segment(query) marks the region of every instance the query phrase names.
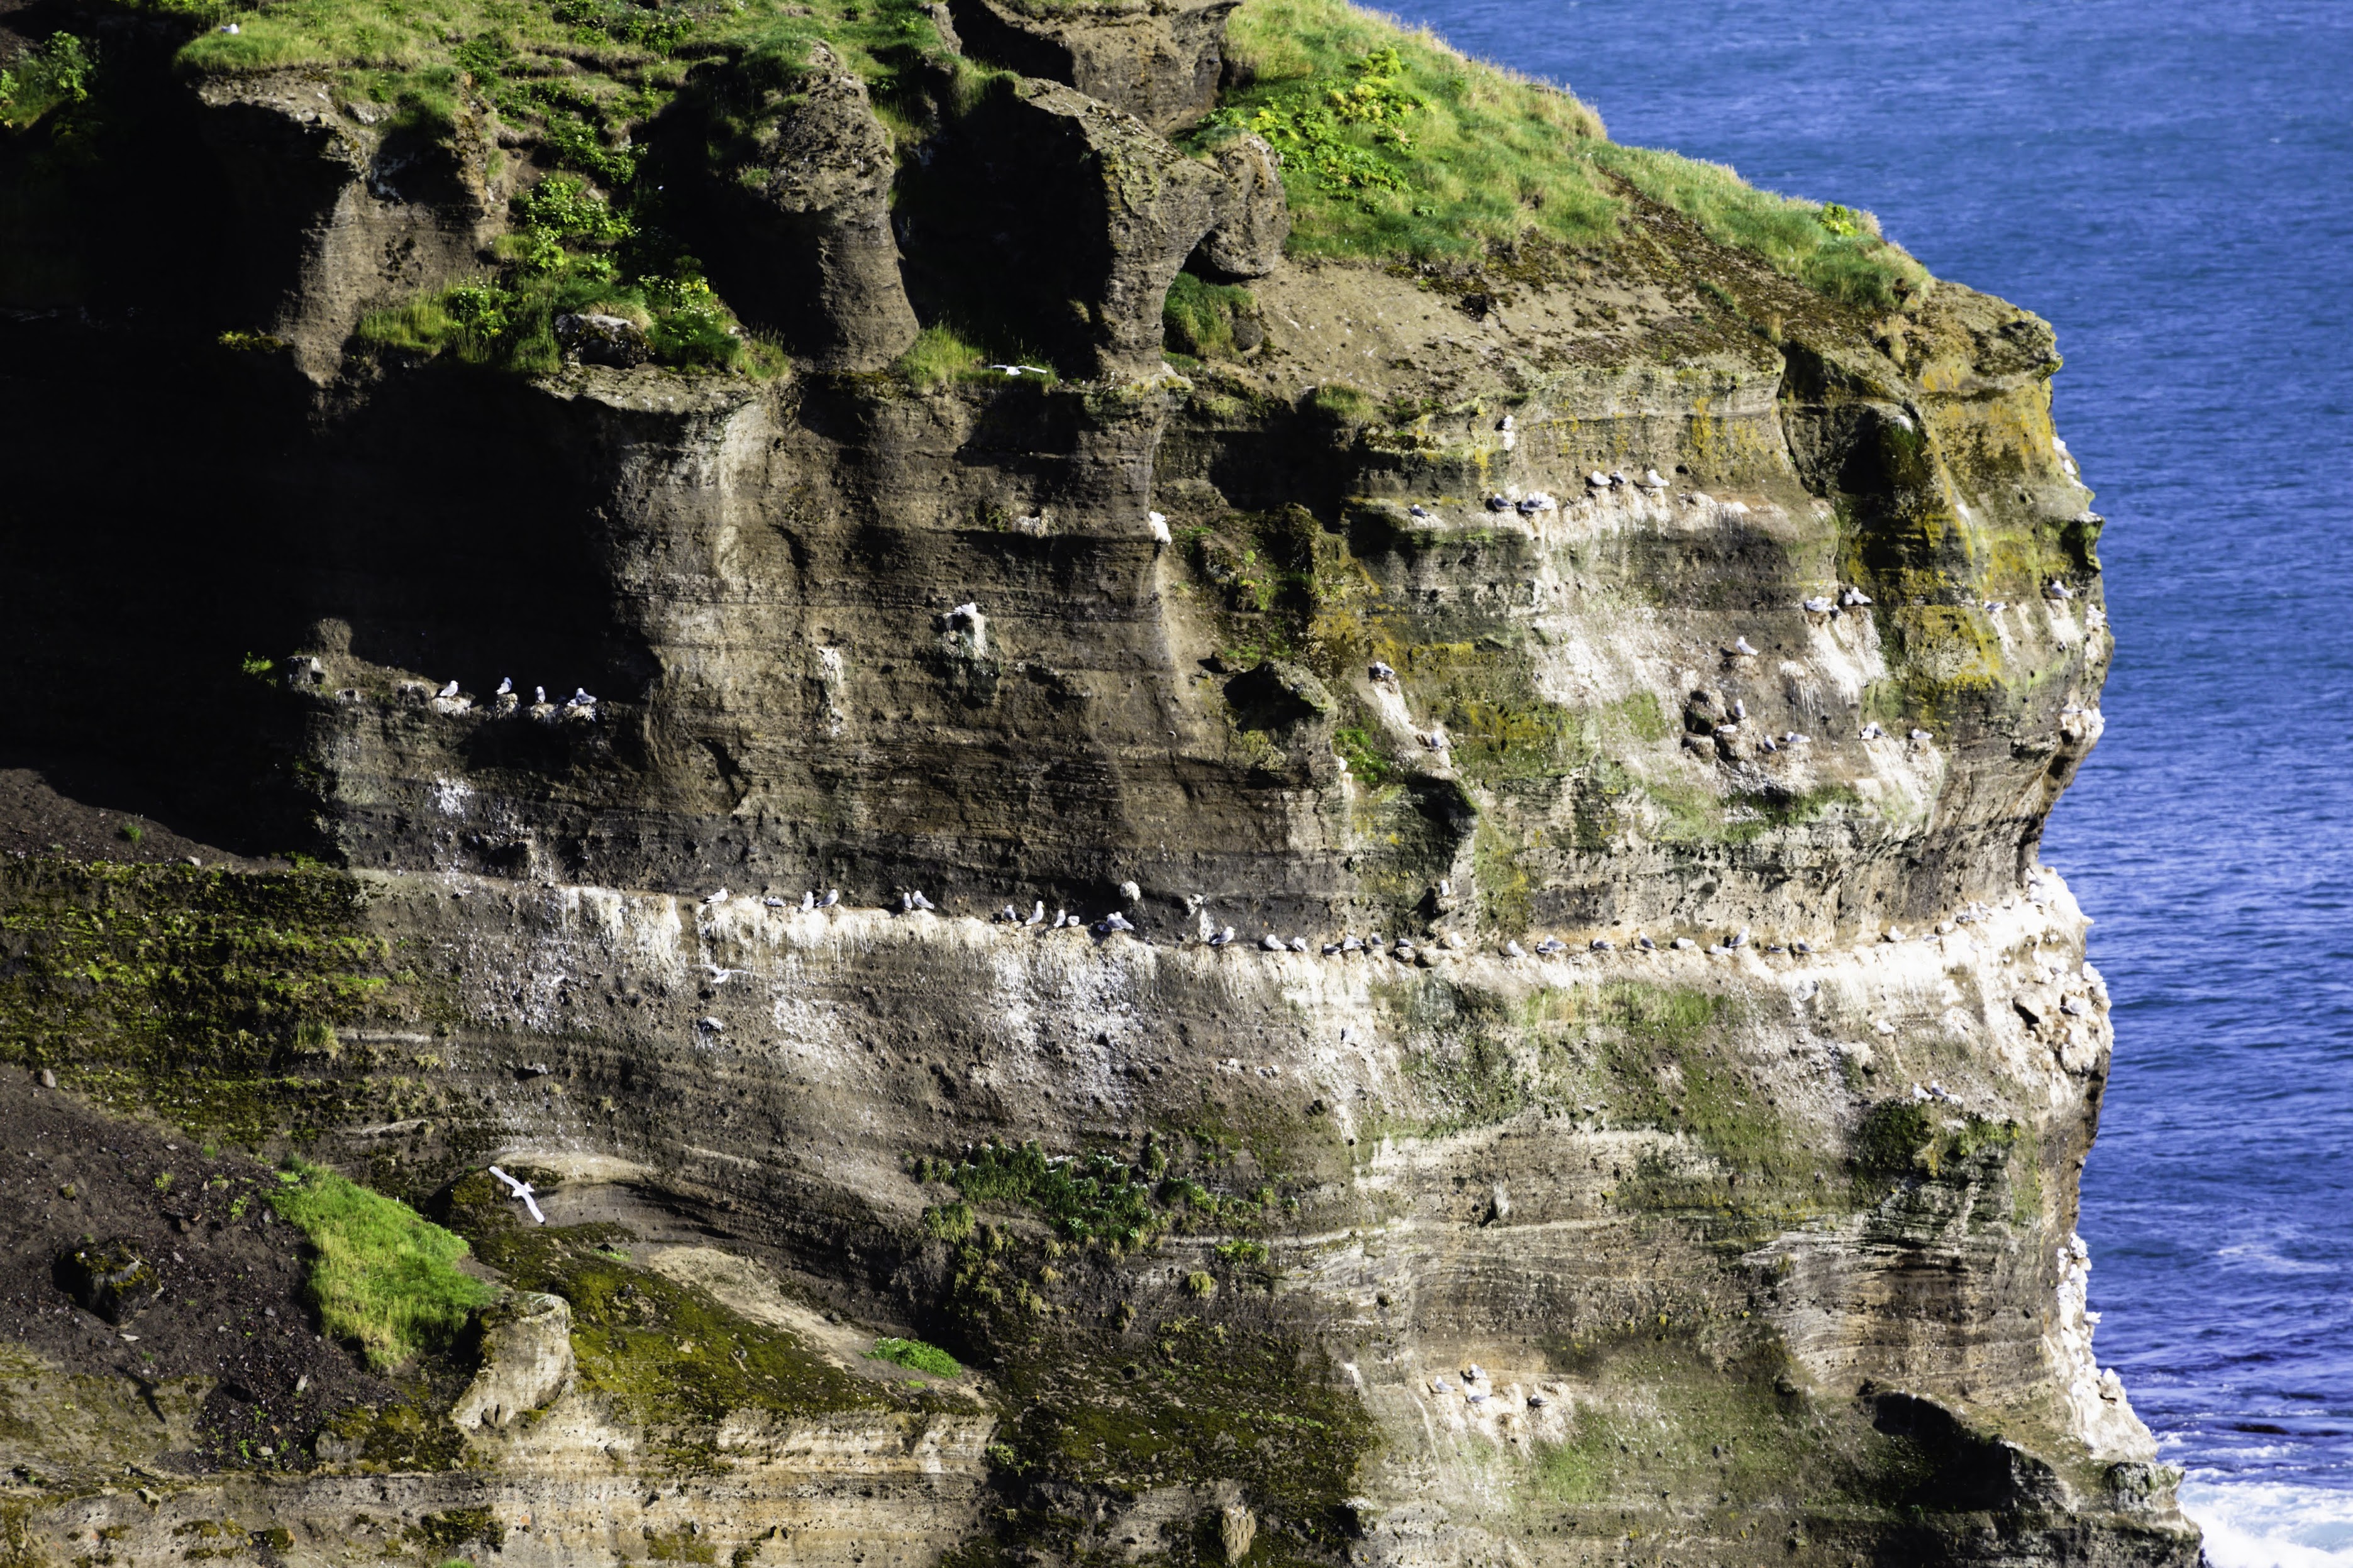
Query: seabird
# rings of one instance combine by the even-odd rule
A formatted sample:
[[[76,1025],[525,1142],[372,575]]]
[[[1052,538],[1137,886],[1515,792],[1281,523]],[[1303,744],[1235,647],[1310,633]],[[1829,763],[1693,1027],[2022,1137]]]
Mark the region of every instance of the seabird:
[[[702,901],[706,906],[715,904],[725,900],[729,896],[729,891],[726,888],[723,887],[705,896]]]
[[[823,909],[831,909],[839,904],[840,896],[838,889],[830,889],[823,900],[819,901],[818,908]]]
[[[1362,951],[1364,944],[1353,935],[1346,935],[1340,945],[1343,952],[1353,952]]]
[[[1106,935],[1119,931],[1133,931],[1135,928],[1117,910],[1108,913],[1096,928],[1098,933]]]
[[[502,696],[512,695],[513,691],[513,684],[511,678],[502,677],[494,695]]]
[[[1515,959],[1526,956],[1525,951],[1514,940],[1507,940],[1504,946],[1503,951],[1505,956]]]
[[[534,1189],[532,1184],[518,1180],[494,1165],[488,1167],[489,1173],[506,1184],[512,1191],[512,1195],[523,1203],[536,1223],[544,1225],[547,1221],[535,1201]]]
[[[1785,733],[1781,738],[1781,742],[1786,745],[1793,745],[1810,743],[1810,737],[1801,732],[1790,731]]]
[[[1282,939],[1269,931],[1261,939],[1261,946],[1265,951],[1279,952],[1286,951]]]
[[[1608,939],[1598,937],[1589,942],[1589,951],[1599,952],[1608,952],[1614,951],[1614,943]],[[1566,947],[1567,943],[1556,943],[1554,951],[1558,951]]]
[[[1309,951],[1310,945],[1305,938],[1294,936],[1289,942],[1290,950],[1295,952],[1304,953]]]
[[[1066,924],[1072,923],[1071,919],[1064,909],[1058,908],[1050,929],[1056,930],[1062,929]]]
[[[1451,879],[1442,879],[1438,886],[1439,896],[1445,898],[1451,898],[1453,894]]]
[[[1369,667],[1368,672],[1371,679],[1377,681],[1395,680],[1397,672],[1384,661],[1376,660]]]
[[[1499,430],[1505,432],[1510,432],[1515,430],[1515,419],[1514,416],[1507,414],[1501,417],[1498,426]]]
[[[1643,488],[1653,490],[1661,490],[1666,488],[1667,482],[1654,468],[1646,468],[1641,482]]]
[[[1758,652],[1743,636],[1736,637],[1735,643],[1724,650],[1727,657],[1756,657]]]
[[[1027,927],[1033,927],[1043,922],[1045,917],[1042,900],[1035,902],[1031,912],[1022,923]]]
[[[1466,1382],[1484,1381],[1487,1375],[1484,1370],[1478,1363],[1472,1363],[1465,1365],[1462,1371],[1462,1375]]]
[[[1858,588],[1850,586],[1843,589],[1840,596],[1840,604],[1843,606],[1869,606],[1874,602]]]
[[[1588,486],[1598,489],[1609,488],[1609,477],[1598,470],[1588,473],[1586,477],[1586,481]]]
[[[1748,717],[1745,704],[1745,700],[1736,700],[1733,705],[1733,714],[1736,721],[1745,721]]]
[[[723,1021],[714,1016],[706,1016],[696,1021],[696,1027],[703,1032],[714,1034],[724,1032],[725,1026]]]
[[[1328,942],[1322,944],[1320,952],[1323,956],[1332,956],[1339,954],[1344,951],[1343,944]]]
[[[1235,931],[1232,926],[1227,925],[1208,938],[1208,945],[1214,948],[1220,948],[1229,944],[1235,940]]]
[[[764,898],[763,902],[764,906],[769,909],[782,909],[787,907],[786,900],[780,897],[771,895]]]
[[[1989,600],[1984,602],[1983,607],[1989,614],[1999,614],[2008,609],[2007,602],[1997,600]]]
[[[1008,903],[1002,907],[996,919],[1000,923],[1016,923],[1020,919],[1013,904]]]
[[[1779,748],[1777,742],[1770,735],[1761,738],[1759,744],[1766,752],[1777,752]]]
[[[722,984],[745,971],[729,969],[707,961],[700,962],[699,966],[711,976],[714,984]]]
[[[1624,473],[1620,470],[1612,470],[1608,476],[1609,482],[1614,488],[1623,487],[1629,482]]]
[[[438,698],[445,700],[454,698],[459,695],[459,684],[457,680],[451,679],[438,693]]]
[[[1506,497],[1500,493],[1493,493],[1487,499],[1485,504],[1490,510],[1499,512],[1510,510],[1513,504]]]
[[[1885,738],[1885,731],[1876,721],[1866,724],[1861,732],[1860,738],[1866,741]]]
[[[1806,612],[1813,614],[1826,614],[1833,612],[1836,606],[1832,599],[1827,596],[1818,595],[1805,599],[1802,603],[1802,607]]]
[[[1749,940],[1749,928],[1744,927],[1726,941],[1726,947],[1736,949],[1746,945]]]
[[[585,688],[575,686],[575,691],[566,705],[574,707],[586,707],[595,705],[597,700],[586,692]]]
[[[1641,950],[1647,952],[1655,951],[1655,942],[1646,935],[1641,935],[1636,940],[1636,945]]]
[[[1810,943],[1801,940],[1791,943],[1791,951],[1796,953],[1810,955],[1813,951]]]
[[[1915,743],[1927,741],[1932,739],[1931,733],[1924,729],[1915,728],[1909,731],[1909,740]]]
[[[1429,510],[1419,504],[1416,503],[1409,507],[1409,515],[1419,520],[1429,520],[1432,515]]]
[[[2057,600],[2070,600],[2074,597],[2074,591],[2063,583],[2054,580],[2046,586],[2046,592],[2049,596]]]
[[[547,700],[544,686],[534,686],[534,705],[546,705]]]
[[[1687,937],[1678,937],[1673,939],[1671,944],[1672,948],[1678,951],[1688,951],[1695,949],[1698,945],[1694,940]]]
[[[1725,956],[1732,956],[1733,950],[1721,944],[1712,944],[1705,951],[1707,955],[1712,957]]]

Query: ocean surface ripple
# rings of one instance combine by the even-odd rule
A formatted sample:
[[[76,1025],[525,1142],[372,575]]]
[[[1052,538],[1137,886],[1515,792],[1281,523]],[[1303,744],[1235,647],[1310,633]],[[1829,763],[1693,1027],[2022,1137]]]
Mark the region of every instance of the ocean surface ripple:
[[[2044,849],[2096,919],[2092,951],[2114,990],[2118,1042],[2098,1148],[2084,1174],[2082,1231],[2093,1247],[2100,1350],[2189,1481],[2182,1495],[2220,1568],[2353,1568],[2353,8],[2325,0],[2195,5],[1831,0],[1788,7],[1725,0],[1430,0],[1402,9],[1467,51],[1570,87],[1600,110],[1614,137],[1727,163],[1761,186],[1866,207],[1937,273],[2017,300],[2054,321],[2068,364],[2057,382],[2060,427],[2111,521],[2101,547],[2118,654],[2105,704],[2107,734],[2052,824]]]

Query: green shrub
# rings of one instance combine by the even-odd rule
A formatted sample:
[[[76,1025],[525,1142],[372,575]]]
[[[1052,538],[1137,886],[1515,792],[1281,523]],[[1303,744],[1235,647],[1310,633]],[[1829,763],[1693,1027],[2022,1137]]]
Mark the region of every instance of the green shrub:
[[[961,1377],[964,1370],[961,1364],[944,1351],[922,1341],[890,1337],[879,1338],[868,1357],[944,1378]]]
[[[276,1213],[303,1231],[313,1250],[309,1287],[326,1331],[358,1342],[371,1366],[385,1371],[403,1363],[422,1349],[446,1342],[462,1327],[470,1311],[495,1299],[494,1288],[453,1268],[469,1252],[466,1241],[401,1204],[318,1166],[298,1163],[280,1173],[281,1188],[269,1195]]]
[[[70,32],[54,32],[43,44],[21,56],[11,68],[0,71],[0,124],[15,129],[31,125],[56,106],[86,101],[95,61],[88,47]]]

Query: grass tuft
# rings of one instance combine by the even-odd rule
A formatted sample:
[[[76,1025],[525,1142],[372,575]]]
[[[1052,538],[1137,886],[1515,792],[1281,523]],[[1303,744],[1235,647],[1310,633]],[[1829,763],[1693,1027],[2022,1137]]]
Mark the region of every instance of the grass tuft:
[[[893,368],[909,385],[922,392],[936,391],[951,383],[979,372],[985,358],[984,350],[962,338],[953,327],[942,323],[925,327],[913,343],[900,358]]]
[[[469,1252],[466,1241],[401,1204],[324,1169],[298,1162],[280,1175],[284,1185],[269,1196],[277,1214],[303,1231],[314,1251],[309,1287],[326,1331],[358,1342],[370,1364],[381,1371],[396,1367],[424,1349],[445,1343],[462,1327],[470,1310],[495,1299],[495,1288],[457,1270],[453,1264]]]
[[[946,1352],[920,1340],[886,1337],[878,1339],[868,1358],[882,1361],[944,1378],[957,1378],[963,1374],[963,1365]]]

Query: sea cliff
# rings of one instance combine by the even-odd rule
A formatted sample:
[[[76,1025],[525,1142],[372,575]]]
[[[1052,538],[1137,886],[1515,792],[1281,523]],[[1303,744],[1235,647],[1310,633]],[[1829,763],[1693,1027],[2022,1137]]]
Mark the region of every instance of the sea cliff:
[[[2081,910],[2036,853],[2046,816],[2098,735],[2107,630],[2090,494],[2051,424],[2048,324],[1918,267],[1862,213],[1763,195],[1715,167],[1617,144],[1575,98],[1325,3],[379,6],[286,0],[248,12],[174,5],[13,10],[0,153],[5,725],[0,995],[15,1276],[0,1308],[0,1563],[2195,1563],[2199,1539],[2094,1336],[2074,1214],[2113,1039]]]

